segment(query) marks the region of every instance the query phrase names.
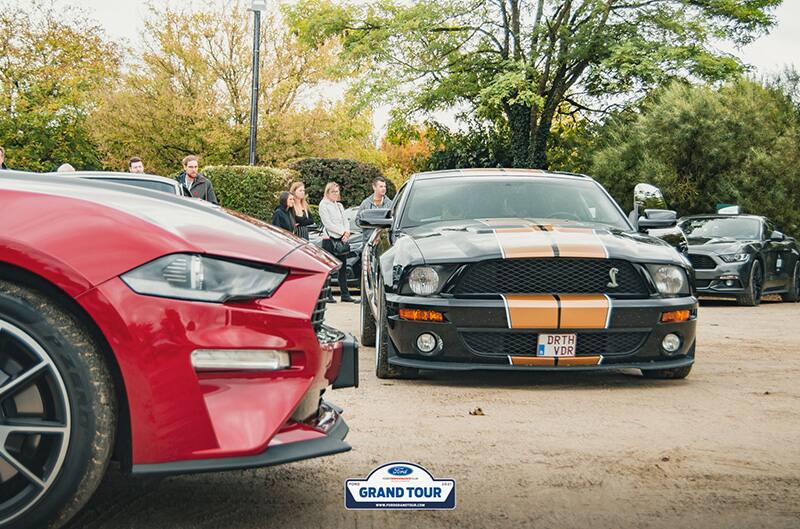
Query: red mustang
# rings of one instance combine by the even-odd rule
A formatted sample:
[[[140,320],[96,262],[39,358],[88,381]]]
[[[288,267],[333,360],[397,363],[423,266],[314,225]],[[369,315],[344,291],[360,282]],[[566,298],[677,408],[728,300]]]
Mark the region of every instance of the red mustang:
[[[58,527],[76,513],[96,489],[112,456],[133,474],[175,474],[266,466],[346,451],[347,428],[337,408],[321,400],[324,389],[357,386],[357,348],[353,338],[323,324],[330,273],[339,263],[314,246],[260,222],[180,197],[111,184],[3,171],[0,175],[0,466],[0,528]]]

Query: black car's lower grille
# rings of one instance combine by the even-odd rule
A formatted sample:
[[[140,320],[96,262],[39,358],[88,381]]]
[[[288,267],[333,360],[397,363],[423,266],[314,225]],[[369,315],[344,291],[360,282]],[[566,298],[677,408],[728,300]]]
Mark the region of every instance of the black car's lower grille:
[[[329,275],[320,293],[318,300],[312,313],[311,320],[312,325],[315,331],[319,332],[324,322],[327,301],[331,296],[331,276]]]
[[[515,259],[489,260],[469,265],[455,287],[454,294],[481,294],[548,293],[581,294],[595,293],[648,295],[648,290],[640,275],[629,262],[621,260],[574,258],[543,258],[539,259]],[[612,276],[618,286],[609,286],[614,283]]]
[[[711,280],[702,280],[699,279],[695,280],[695,287],[698,288],[707,288],[710,286]]]
[[[488,332],[465,332],[460,335],[470,350],[479,355],[497,357],[509,355],[520,356],[536,356],[538,333]],[[649,333],[645,331],[636,332],[589,332],[577,333],[576,355],[600,355],[613,356],[630,354],[639,349]]]
[[[689,259],[693,267],[701,270],[712,269],[716,268],[716,264],[714,260],[710,257],[706,255],[700,254],[689,254]]]

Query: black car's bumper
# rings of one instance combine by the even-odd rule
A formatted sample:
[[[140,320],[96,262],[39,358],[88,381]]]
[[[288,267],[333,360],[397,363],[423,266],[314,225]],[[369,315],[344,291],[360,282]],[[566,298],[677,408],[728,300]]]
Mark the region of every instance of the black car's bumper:
[[[678,298],[612,299],[610,313],[605,328],[509,329],[509,319],[503,298],[427,298],[388,294],[387,299],[388,327],[390,342],[388,362],[393,365],[429,369],[467,370],[476,369],[540,370],[594,370],[627,368],[650,369],[665,369],[691,365],[694,359],[697,299],[691,296]],[[565,360],[536,356],[538,333],[577,335],[577,349],[575,359]],[[400,308],[435,310],[444,313],[445,322],[440,323],[403,320],[399,315]],[[433,354],[425,355],[416,347],[417,338],[424,332],[432,333],[440,340],[441,346]],[[690,321],[675,323],[661,323],[662,312],[690,310]],[[680,348],[670,355],[662,347],[662,340],[669,333],[677,334],[681,340]]]
[[[704,295],[720,297],[734,297],[746,293],[749,287],[749,281],[753,260],[752,258],[745,262],[735,263],[723,263],[715,260],[715,268],[695,269],[695,287],[698,295]]]

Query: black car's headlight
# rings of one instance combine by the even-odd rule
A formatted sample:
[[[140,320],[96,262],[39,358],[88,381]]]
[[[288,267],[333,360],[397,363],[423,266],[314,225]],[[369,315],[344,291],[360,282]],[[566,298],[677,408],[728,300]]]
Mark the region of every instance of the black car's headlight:
[[[656,287],[661,294],[671,296],[690,293],[688,279],[684,269],[678,266],[670,265],[648,265],[648,269]]]
[[[737,253],[735,254],[731,254],[719,255],[720,259],[727,263],[745,262],[749,260],[750,255],[746,253]]]
[[[435,265],[431,266],[422,266],[414,267],[408,274],[402,293],[408,294],[410,292],[416,295],[423,296],[429,296],[439,293],[442,288],[449,279],[457,267],[449,265],[446,266]]]
[[[288,274],[286,270],[266,265],[248,264],[195,254],[172,254],[152,261],[120,276],[131,289],[140,294],[187,300],[222,303],[228,301],[264,298],[271,296],[280,285]]]

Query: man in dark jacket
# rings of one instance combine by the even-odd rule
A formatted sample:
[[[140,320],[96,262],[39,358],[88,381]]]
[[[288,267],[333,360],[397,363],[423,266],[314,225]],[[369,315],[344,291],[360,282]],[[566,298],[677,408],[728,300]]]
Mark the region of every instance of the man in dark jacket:
[[[184,171],[179,174],[177,179],[190,193],[193,197],[202,199],[213,203],[218,204],[214,191],[212,183],[203,175],[199,171],[199,164],[198,157],[194,155],[189,155],[182,160]]]
[[[0,169],[4,169],[2,170],[8,169],[5,163],[5,151],[3,147],[0,147]]]

